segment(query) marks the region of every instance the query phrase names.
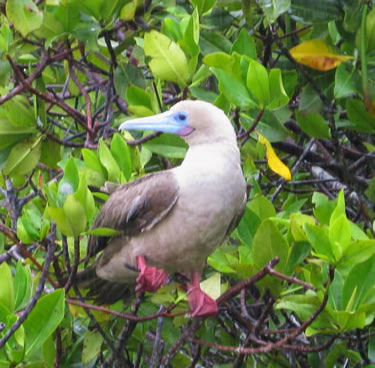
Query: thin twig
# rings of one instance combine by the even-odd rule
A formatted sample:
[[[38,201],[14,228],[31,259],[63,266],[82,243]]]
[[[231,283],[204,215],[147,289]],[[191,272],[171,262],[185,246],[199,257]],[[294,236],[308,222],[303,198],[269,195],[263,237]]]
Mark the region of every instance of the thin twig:
[[[43,291],[47,276],[49,267],[52,260],[53,255],[55,248],[55,239],[50,239],[48,242],[48,249],[41,275],[40,280],[33,296],[27,307],[24,310],[19,316],[17,320],[10,328],[4,336],[4,337],[0,339],[0,350],[10,338],[22,324],[27,318],[33,309],[40,298]]]

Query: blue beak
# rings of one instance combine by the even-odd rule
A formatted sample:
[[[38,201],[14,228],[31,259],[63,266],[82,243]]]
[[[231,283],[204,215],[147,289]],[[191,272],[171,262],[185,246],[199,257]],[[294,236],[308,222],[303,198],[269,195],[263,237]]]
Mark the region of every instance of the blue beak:
[[[189,124],[189,117],[187,113],[183,112],[174,112],[168,111],[163,113],[152,116],[128,120],[120,125],[119,130],[152,130],[156,131],[169,133],[176,134],[180,136],[184,136],[188,135],[195,130]]]

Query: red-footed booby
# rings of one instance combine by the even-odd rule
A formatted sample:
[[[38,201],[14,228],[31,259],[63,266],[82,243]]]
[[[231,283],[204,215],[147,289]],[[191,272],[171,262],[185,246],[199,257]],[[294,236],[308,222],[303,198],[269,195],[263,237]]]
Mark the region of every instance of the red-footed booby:
[[[147,175],[130,183],[118,186],[105,203],[92,228],[106,227],[118,230],[122,234],[111,238],[91,236],[88,245],[88,256],[92,256],[104,248],[102,254],[95,264],[96,275],[101,279],[119,284],[136,283],[136,291],[155,291],[165,283],[170,273],[179,272],[189,275],[190,280],[187,286],[188,301],[192,316],[202,316],[213,315],[218,312],[217,302],[200,289],[200,276],[208,257],[224,240],[232,231],[241,218],[246,201],[246,185],[240,165],[240,155],[233,127],[223,111],[209,103],[201,101],[182,101],[173,106],[169,111],[153,116],[128,120],[121,124],[119,130],[152,130],[177,134],[187,142],[189,148],[181,165],[171,169]]]

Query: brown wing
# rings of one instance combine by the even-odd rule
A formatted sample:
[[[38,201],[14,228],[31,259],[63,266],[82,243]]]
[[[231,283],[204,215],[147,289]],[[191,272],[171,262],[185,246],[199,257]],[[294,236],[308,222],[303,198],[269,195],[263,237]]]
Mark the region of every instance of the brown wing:
[[[148,231],[167,216],[174,206],[178,199],[179,193],[179,187],[172,171],[165,171],[157,173],[150,174],[127,184],[121,185],[111,194],[93,224],[93,228],[111,228],[120,231],[122,236],[133,236],[144,231]],[[110,237],[96,236],[90,236],[87,251],[87,258],[93,256],[106,247]]]

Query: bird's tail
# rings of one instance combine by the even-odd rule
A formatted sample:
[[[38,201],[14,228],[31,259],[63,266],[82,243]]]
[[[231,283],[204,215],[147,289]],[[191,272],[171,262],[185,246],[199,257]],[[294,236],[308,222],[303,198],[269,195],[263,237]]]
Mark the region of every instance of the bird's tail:
[[[112,304],[121,299],[127,298],[131,297],[134,293],[134,288],[130,285],[112,282],[99,278],[96,273],[95,266],[91,266],[82,271],[78,272],[75,277],[74,282],[80,289],[88,289],[88,293],[86,294],[85,298],[93,300],[98,304]]]

